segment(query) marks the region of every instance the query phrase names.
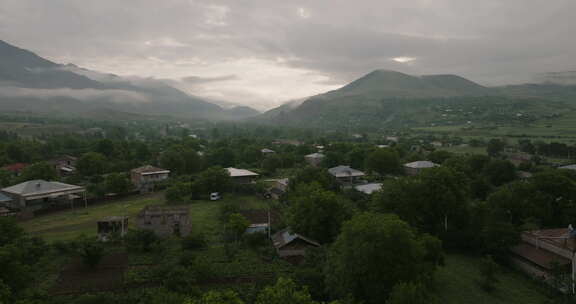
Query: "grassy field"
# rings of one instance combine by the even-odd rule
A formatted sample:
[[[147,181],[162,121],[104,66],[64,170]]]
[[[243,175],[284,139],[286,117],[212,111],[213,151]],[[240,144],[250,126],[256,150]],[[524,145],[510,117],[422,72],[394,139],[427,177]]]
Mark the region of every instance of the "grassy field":
[[[82,234],[90,236],[96,235],[96,222],[104,217],[115,215],[129,215],[129,226],[133,229],[135,222],[135,217],[140,210],[148,205],[165,204],[163,192],[144,196],[132,197],[104,204],[69,210],[42,216],[20,223],[25,230],[33,235],[42,237],[48,241],[73,239]],[[254,209],[267,207],[267,202],[252,196],[245,196],[229,195],[219,201],[195,201],[189,204],[192,225],[192,233],[203,232],[209,237],[215,234],[219,231],[217,218],[220,206],[228,202],[236,202],[246,209]]]
[[[536,284],[519,273],[503,270],[503,273],[499,274],[500,283],[497,284],[497,289],[490,293],[484,291],[478,283],[481,279],[478,267],[479,259],[460,255],[448,255],[446,261],[446,266],[440,269],[437,274],[437,279],[439,287],[440,303],[449,304],[453,303],[456,304],[466,303],[471,304],[500,304],[498,303],[507,304],[542,304],[547,298]]]

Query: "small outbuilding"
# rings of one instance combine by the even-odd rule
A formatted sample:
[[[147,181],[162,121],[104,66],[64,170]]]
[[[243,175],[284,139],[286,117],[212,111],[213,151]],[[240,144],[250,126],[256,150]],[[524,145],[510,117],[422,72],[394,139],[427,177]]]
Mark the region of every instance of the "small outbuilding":
[[[267,155],[276,153],[275,151],[267,148],[263,148],[265,149],[261,149],[261,153],[265,155]]]
[[[127,233],[128,229],[128,216],[109,216],[97,222],[98,238],[105,241],[109,239],[111,235],[117,234],[118,236],[123,237]]]
[[[278,255],[282,258],[287,260],[292,263],[297,264],[303,261],[307,249],[312,248],[320,247],[321,245],[317,242],[296,233],[290,232],[288,228],[287,228],[275,233],[272,237],[273,245],[276,250]]]

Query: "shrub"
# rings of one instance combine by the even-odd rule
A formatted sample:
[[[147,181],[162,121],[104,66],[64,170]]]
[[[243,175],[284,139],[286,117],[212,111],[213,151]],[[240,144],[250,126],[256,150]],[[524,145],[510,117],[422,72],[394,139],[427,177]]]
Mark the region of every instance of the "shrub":
[[[182,249],[187,250],[194,250],[206,248],[207,244],[207,240],[203,234],[198,234],[200,235],[190,235],[186,237],[181,241],[182,247]]]

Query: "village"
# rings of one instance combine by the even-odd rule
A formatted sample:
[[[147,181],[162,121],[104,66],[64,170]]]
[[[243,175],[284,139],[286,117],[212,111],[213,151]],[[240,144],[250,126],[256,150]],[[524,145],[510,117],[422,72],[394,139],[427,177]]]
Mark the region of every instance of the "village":
[[[131,154],[121,150],[124,141],[100,135],[86,142],[97,149],[81,154],[66,154],[42,161],[9,163],[2,167],[3,184],[0,190],[0,213],[3,219],[14,219],[27,234],[52,246],[59,256],[50,263],[49,279],[43,283],[51,296],[66,297],[157,287],[179,294],[189,294],[192,285],[206,291],[228,286],[246,300],[254,296],[249,291],[284,277],[309,284],[309,292],[317,299],[330,299],[323,277],[336,243],[341,242],[343,225],[351,225],[353,218],[394,214],[414,227],[417,237],[437,250],[427,253],[435,257],[427,269],[444,282],[438,297],[447,300],[458,288],[450,278],[460,273],[449,267],[467,267],[466,273],[478,272],[471,280],[481,298],[497,294],[506,302],[510,301],[507,287],[499,287],[499,281],[520,280],[530,298],[539,298],[548,289],[573,294],[575,235],[571,214],[564,211],[573,203],[576,166],[565,163],[546,163],[547,145],[527,147],[526,141],[518,147],[496,140],[484,143],[484,154],[461,154],[447,151],[442,148],[463,145],[450,140],[390,134],[373,141],[354,133],[349,140],[307,142],[294,139],[273,139],[255,142],[246,139],[213,139],[211,135],[172,137],[169,144],[153,152],[156,144],[140,143],[138,149],[148,150],[135,167],[128,166]],[[229,147],[238,143],[236,152]],[[471,250],[473,255],[458,253]],[[555,203],[544,207],[546,200]]]

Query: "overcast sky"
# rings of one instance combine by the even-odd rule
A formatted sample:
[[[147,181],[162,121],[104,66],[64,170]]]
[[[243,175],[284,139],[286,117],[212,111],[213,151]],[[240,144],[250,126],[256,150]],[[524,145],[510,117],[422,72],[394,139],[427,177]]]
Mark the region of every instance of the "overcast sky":
[[[168,79],[193,94],[254,106],[261,109],[273,107],[284,101],[332,90],[375,69],[388,69],[413,74],[458,74],[485,85],[519,83],[532,80],[537,73],[576,69],[574,57],[576,53],[576,0],[257,0],[0,0],[0,39],[35,52],[42,56],[61,63],[73,63],[83,67],[109,73]]]

